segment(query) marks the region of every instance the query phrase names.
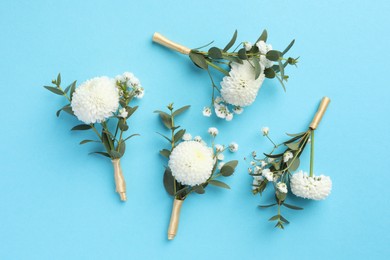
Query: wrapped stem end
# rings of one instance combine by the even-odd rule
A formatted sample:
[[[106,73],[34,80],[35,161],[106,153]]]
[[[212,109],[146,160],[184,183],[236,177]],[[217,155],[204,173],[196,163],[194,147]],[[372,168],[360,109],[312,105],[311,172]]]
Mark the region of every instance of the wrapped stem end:
[[[166,47],[179,52],[188,56],[191,51],[191,49],[182,45],[177,43],[170,40],[164,36],[157,32],[155,32],[152,39],[153,41]]]
[[[316,113],[309,127],[311,128],[309,129],[315,130],[318,126],[330,102],[330,99],[327,97],[323,97]]]
[[[127,200],[126,193],[126,184],[122,171],[120,163],[120,159],[113,159],[112,162],[114,169],[114,176],[116,188],[116,192],[119,194],[120,198],[121,201],[125,201]]]
[[[168,230],[168,240],[173,240],[175,237],[177,233],[180,215],[181,208],[183,201],[184,200],[174,199],[173,206],[172,210],[171,217]]]

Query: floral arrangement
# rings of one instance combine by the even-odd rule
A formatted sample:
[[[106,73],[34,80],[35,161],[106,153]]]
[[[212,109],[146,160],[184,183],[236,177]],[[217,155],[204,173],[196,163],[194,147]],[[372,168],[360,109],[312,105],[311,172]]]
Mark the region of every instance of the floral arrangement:
[[[313,200],[323,200],[330,194],[332,186],[332,182],[329,176],[314,174],[314,133],[330,101],[328,97],[324,97],[315,116],[307,131],[297,134],[287,134],[292,138],[278,145],[270,138],[268,127],[262,127],[262,134],[275,146],[269,154],[264,153],[265,158],[258,158],[255,151],[252,154],[253,159],[251,162],[251,166],[248,170],[253,177],[253,194],[262,194],[265,189],[269,186],[273,186],[275,193],[275,203],[260,206],[260,208],[266,208],[275,206],[279,207],[277,215],[271,217],[269,221],[276,221],[276,227],[284,229],[284,224],[290,223],[287,219],[281,215],[281,207],[283,206],[295,210],[302,210],[302,208],[286,203],[287,196],[290,190],[296,196]],[[306,146],[309,142],[311,147],[310,158],[310,172],[309,174],[301,170],[297,171],[300,164],[300,157]],[[277,149],[283,149],[279,154],[273,154]]]
[[[287,82],[289,76],[285,74],[285,68],[289,65],[296,65],[299,59],[290,57],[286,58],[284,56],[294,44],[294,40],[282,51],[274,50],[271,45],[267,43],[267,32],[265,29],[254,44],[247,42],[241,42],[233,51],[229,51],[235,44],[237,37],[237,32],[236,30],[232,38],[224,48],[212,47],[205,51],[199,50],[208,46],[214,42],[198,48],[191,49],[176,43],[170,40],[158,33],[154,33],[153,41],[184,54],[188,56],[196,66],[207,71],[211,81],[212,92],[210,105],[203,108],[203,116],[211,117],[213,107],[217,117],[222,118],[228,121],[233,119],[234,114],[241,114],[244,107],[251,105],[255,100],[265,78],[277,78],[280,83],[285,90],[284,82]],[[224,76],[220,84],[220,87],[216,85],[209,68],[213,68]]]
[[[205,194],[205,189],[209,184],[222,188],[231,189],[227,184],[217,179],[219,176],[228,177],[233,174],[238,163],[236,160],[224,162],[224,151],[228,149],[231,152],[236,152],[239,145],[233,142],[227,147],[219,144],[215,144],[215,138],[218,134],[218,129],[214,127],[209,128],[208,131],[212,138],[212,142],[211,146],[207,145],[205,141],[199,136],[192,137],[185,129],[180,129],[180,126],[175,125],[175,121],[176,117],[188,109],[191,106],[185,106],[174,111],[173,103],[167,106],[169,112],[157,111],[165,127],[171,131],[170,137],[163,134],[159,133],[169,144],[169,149],[161,149],[160,154],[168,159],[168,164],[165,169],[163,180],[164,186],[169,195],[173,196],[174,200],[170,223],[168,230],[168,239],[172,240],[176,235],[178,227],[180,211],[182,204],[187,197],[192,193]]]
[[[106,77],[97,77],[86,81],[76,88],[76,80],[64,89],[61,86],[61,75],[59,74],[56,79],[52,81],[53,86],[43,86],[48,90],[55,94],[62,96],[67,100],[67,104],[56,112],[57,118],[63,110],[83,123],[75,126],[70,130],[77,131],[91,130],[97,135],[97,140],[86,139],[81,141],[80,144],[93,143],[100,143],[105,150],[93,152],[90,154],[98,154],[110,158],[114,168],[114,177],[116,185],[116,192],[119,194],[121,201],[126,201],[126,185],[120,164],[120,160],[124,155],[126,148],[126,141],[139,134],[133,134],[125,138],[124,134],[129,128],[127,121],[137,109],[138,106],[131,107],[129,104],[134,98],[142,98],[144,94],[144,90],[139,81],[132,73],[127,72],[122,75],[119,75],[114,79]],[[110,130],[110,121],[116,121],[114,131]]]

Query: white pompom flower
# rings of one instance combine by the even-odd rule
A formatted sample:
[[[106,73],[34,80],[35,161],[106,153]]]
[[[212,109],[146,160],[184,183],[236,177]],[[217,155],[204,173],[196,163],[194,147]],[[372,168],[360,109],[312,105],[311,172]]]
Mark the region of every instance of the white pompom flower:
[[[255,80],[255,70],[253,66],[247,61],[243,61],[243,64],[233,62],[230,69],[229,76],[224,77],[221,83],[221,94],[224,100],[228,103],[237,106],[244,107],[252,104],[253,103],[264,80],[265,76],[263,70],[261,72],[258,78]]]
[[[72,97],[71,106],[75,115],[78,119],[86,124],[100,123],[105,121],[108,118],[112,116],[114,112],[116,112],[119,106],[119,95],[115,80],[107,77],[96,77],[81,84],[75,91]]]
[[[332,187],[332,182],[329,176],[322,175],[310,177],[306,172],[300,171],[292,175],[290,182],[291,189],[292,193],[299,197],[316,200],[322,200],[326,198],[330,194]]]
[[[211,149],[205,145],[201,143],[194,141],[186,141],[180,143],[172,152],[169,158],[168,166],[171,170],[172,174],[178,182],[184,185],[188,185],[192,186],[199,185],[207,181],[207,179],[211,176],[214,163],[213,153]]]

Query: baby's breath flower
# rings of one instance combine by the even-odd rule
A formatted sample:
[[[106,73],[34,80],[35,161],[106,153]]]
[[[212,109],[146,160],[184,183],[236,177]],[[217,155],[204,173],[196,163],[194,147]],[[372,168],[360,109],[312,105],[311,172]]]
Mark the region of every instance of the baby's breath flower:
[[[203,139],[199,136],[195,136],[194,139],[194,141],[199,142],[203,141],[201,140]]]
[[[293,153],[289,151],[285,153],[284,152],[283,158],[283,162],[285,162],[285,163],[289,161],[289,160],[293,158]]]
[[[270,182],[272,182],[274,180],[273,173],[269,170],[271,169],[266,168],[268,169],[263,169],[262,171],[262,175]]]
[[[210,117],[212,113],[211,108],[209,107],[204,107],[203,110],[203,116]]]
[[[288,191],[287,186],[286,184],[282,182],[278,182],[276,185],[277,190],[282,193],[287,193]]]
[[[264,136],[269,134],[269,127],[262,127],[261,131],[263,135]]]
[[[216,143],[215,148],[217,152],[222,152],[224,150],[224,146],[219,144],[217,144]]]
[[[217,159],[221,161],[224,160],[224,154],[220,153],[217,155]]]
[[[119,111],[119,117],[126,118],[127,118],[128,114],[127,110],[125,108],[121,108]]]
[[[248,169],[248,173],[251,174],[253,171],[253,169],[249,167]]]
[[[190,141],[192,139],[192,135],[189,133],[185,133],[182,138],[184,141]]]
[[[213,127],[211,127],[208,129],[208,133],[212,136],[214,137],[218,135],[218,133],[219,133],[217,128]]]
[[[234,115],[232,114],[234,113],[228,112],[227,113],[225,119],[227,121],[231,121],[232,120]]]
[[[238,150],[238,144],[234,142],[233,142],[229,144],[229,151],[232,152],[237,152]]]
[[[248,42],[244,42],[244,47],[246,51],[250,51],[251,50],[253,46],[252,43]]]
[[[241,114],[244,110],[242,107],[238,106],[234,106],[234,108],[232,109],[235,114]]]

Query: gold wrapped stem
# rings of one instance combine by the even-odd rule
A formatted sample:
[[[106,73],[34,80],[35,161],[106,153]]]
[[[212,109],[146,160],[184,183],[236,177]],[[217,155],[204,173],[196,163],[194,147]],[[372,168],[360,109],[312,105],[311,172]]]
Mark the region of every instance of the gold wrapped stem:
[[[181,208],[183,201],[183,200],[174,199],[170,222],[168,230],[168,240],[173,240],[177,233],[180,215]]]
[[[114,176],[116,187],[116,192],[119,194],[121,201],[125,201],[127,200],[126,193],[126,184],[122,171],[120,163],[120,159],[113,159],[112,162],[114,169]]]
[[[328,106],[330,102],[330,99],[327,97],[323,97],[316,113],[310,125],[310,128],[313,130],[315,130],[318,126]]]
[[[192,50],[184,46],[174,42],[170,40],[164,36],[157,32],[155,32],[152,39],[153,39],[153,41],[166,47],[179,52],[188,56],[191,51]]]

